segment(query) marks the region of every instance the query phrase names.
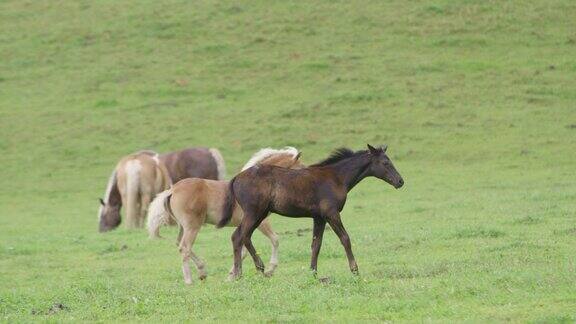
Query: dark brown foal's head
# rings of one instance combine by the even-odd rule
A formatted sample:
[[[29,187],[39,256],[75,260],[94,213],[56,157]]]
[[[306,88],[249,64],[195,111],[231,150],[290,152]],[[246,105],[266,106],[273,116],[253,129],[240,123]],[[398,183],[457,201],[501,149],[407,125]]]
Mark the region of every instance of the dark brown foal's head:
[[[99,199],[101,205],[99,213],[99,232],[105,232],[114,229],[119,226],[121,222],[120,209],[120,205],[112,205],[103,201],[103,199]]]
[[[370,174],[376,177],[385,181],[397,189],[401,188],[403,186],[404,182],[401,176],[395,168],[391,160],[386,154],[387,147],[386,145],[379,148],[375,148],[368,144],[367,146],[371,157]]]

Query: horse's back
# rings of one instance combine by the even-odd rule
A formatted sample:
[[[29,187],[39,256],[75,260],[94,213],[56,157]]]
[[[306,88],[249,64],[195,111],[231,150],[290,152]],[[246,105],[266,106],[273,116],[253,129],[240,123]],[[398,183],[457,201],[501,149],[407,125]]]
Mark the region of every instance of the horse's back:
[[[204,222],[212,224],[216,224],[219,219],[222,202],[224,200],[228,184],[228,181],[224,181],[196,178],[188,178],[180,181],[173,186],[172,191],[172,199],[171,203],[174,209],[180,211],[184,214],[199,218]],[[189,222],[199,222],[199,219],[190,219]]]
[[[248,204],[262,206],[269,206],[270,211],[282,215],[292,217],[310,217],[321,212],[328,207],[325,202],[329,200],[344,201],[347,193],[338,190],[338,183],[330,172],[324,168],[317,168],[311,167],[300,169],[288,169],[265,165],[259,165],[240,174],[234,182],[234,192],[240,204]]]
[[[175,192],[183,191],[188,192],[191,194],[205,191],[208,192],[220,191],[227,188],[228,181],[223,181],[207,179],[199,178],[187,178],[182,180],[181,180],[174,185],[172,190]]]
[[[309,181],[312,179],[311,174],[308,168],[292,169],[274,165],[269,165],[259,164],[241,173],[238,177],[242,177],[245,181],[256,182],[283,183],[289,183],[301,181]]]
[[[141,151],[128,155],[121,159],[117,165],[116,169],[118,176],[118,181],[122,187],[129,176],[138,178],[138,184],[139,190],[147,192],[154,193],[166,189],[169,185],[164,179],[164,175],[167,171],[162,166],[157,154],[153,154],[153,151]]]
[[[191,148],[160,155],[160,159],[165,165],[174,183],[186,178],[218,179],[218,171],[217,162],[208,148]]]

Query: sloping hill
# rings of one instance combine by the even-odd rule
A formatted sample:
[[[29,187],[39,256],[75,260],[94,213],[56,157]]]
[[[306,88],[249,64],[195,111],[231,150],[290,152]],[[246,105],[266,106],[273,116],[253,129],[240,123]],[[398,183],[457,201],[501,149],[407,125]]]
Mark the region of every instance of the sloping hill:
[[[0,312],[6,321],[41,319],[70,320],[319,320],[515,320],[574,321],[576,229],[574,224],[576,137],[576,52],[575,5],[572,1],[401,1],[244,2],[182,1],[5,1],[0,1],[0,280]],[[172,240],[148,241],[144,232],[120,230],[104,235],[96,233],[97,198],[103,193],[110,170],[120,156],[144,148],[167,151],[189,146],[209,146],[221,149],[232,174],[260,147],[293,145],[302,150],[305,162],[314,163],[339,146],[363,149],[366,143],[388,143],[391,156],[407,182],[400,192],[381,182],[370,179],[354,190],[343,213],[362,274],[357,280],[348,273],[344,253],[333,233],[327,233],[320,259],[320,275],[332,277],[331,284],[319,284],[308,272],[310,233],[296,230],[310,228],[310,220],[291,220],[272,215],[275,228],[282,235],[280,268],[275,277],[265,280],[256,275],[247,259],[243,281],[231,284],[222,283],[231,262],[230,229],[219,231],[207,226],[199,236],[198,252],[208,262],[210,281],[183,288],[177,252]],[[258,236],[258,249],[267,257],[268,244]],[[175,231],[167,228],[165,236],[175,237]],[[51,307],[61,302],[65,309]]]

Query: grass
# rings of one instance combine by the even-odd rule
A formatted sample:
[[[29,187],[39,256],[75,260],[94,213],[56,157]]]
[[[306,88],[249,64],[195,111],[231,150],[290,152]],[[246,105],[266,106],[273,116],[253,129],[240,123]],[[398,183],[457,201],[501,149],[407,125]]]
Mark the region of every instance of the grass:
[[[279,2],[145,1],[76,1],[44,2],[0,0],[0,276],[0,316],[5,322],[152,321],[216,320],[221,321],[499,321],[560,323],[576,321],[576,231],[574,227],[576,138],[576,60],[575,5],[570,1],[364,1]],[[372,178],[353,190],[342,214],[352,241],[361,276],[350,275],[344,253],[334,234],[328,231],[320,256],[319,273],[331,280],[322,284],[308,272],[311,220],[272,216],[273,226],[281,235],[280,266],[274,278],[262,279],[247,260],[242,281],[223,283],[231,260],[230,229],[203,228],[196,244],[197,253],[208,262],[209,280],[186,287],[182,283],[174,229],[164,229],[165,240],[149,241],[143,231],[118,230],[104,235],[97,233],[97,197],[102,195],[113,164],[123,155],[145,147],[164,152],[188,146],[208,146],[221,148],[230,171],[236,171],[259,147],[293,145],[302,150],[305,163],[316,162],[337,147],[363,148],[366,143],[388,143],[390,155],[407,183],[399,192]],[[269,255],[268,243],[255,234],[257,248],[266,259]]]

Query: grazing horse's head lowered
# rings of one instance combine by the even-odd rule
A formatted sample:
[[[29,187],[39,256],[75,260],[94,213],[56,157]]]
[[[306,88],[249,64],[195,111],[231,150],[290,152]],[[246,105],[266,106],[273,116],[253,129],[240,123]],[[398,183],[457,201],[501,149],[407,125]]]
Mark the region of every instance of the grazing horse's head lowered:
[[[121,222],[120,210],[121,206],[119,205],[114,205],[107,203],[106,204],[102,198],[99,199],[101,206],[99,213],[99,232],[105,232],[111,230],[119,226]]]
[[[372,161],[370,165],[370,173],[375,177],[385,181],[397,189],[401,188],[403,186],[404,182],[401,176],[395,168],[392,162],[386,154],[387,146],[385,145],[380,148],[375,148],[369,144],[367,145]]]
[[[99,232],[106,232],[116,228],[121,222],[120,210],[124,207],[126,210],[126,223],[128,228],[132,228],[141,227],[145,218],[146,211],[151,200],[158,193],[169,188],[171,183],[169,174],[164,164],[160,162],[159,158],[157,153],[150,151],[140,151],[123,157],[118,163],[109,179],[104,199],[100,199],[100,207],[98,215],[99,219]]]

